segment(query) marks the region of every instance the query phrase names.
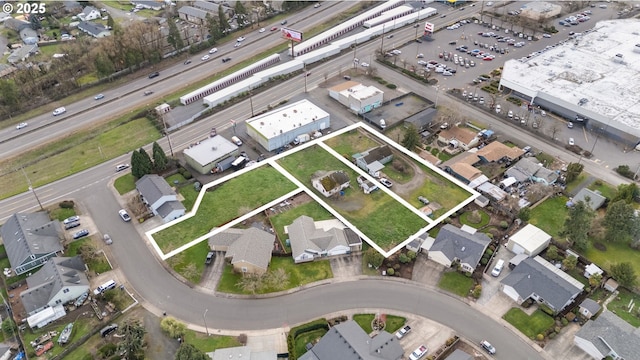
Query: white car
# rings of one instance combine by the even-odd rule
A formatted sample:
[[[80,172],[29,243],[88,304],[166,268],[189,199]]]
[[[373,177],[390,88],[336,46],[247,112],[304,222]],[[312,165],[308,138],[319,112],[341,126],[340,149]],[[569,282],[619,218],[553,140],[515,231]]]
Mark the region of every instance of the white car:
[[[549,34],[545,34],[547,33],[543,34],[543,37],[546,38],[551,38],[551,35]]]
[[[568,143],[570,146],[576,145],[575,144],[574,138],[569,138]]]
[[[127,222],[131,221],[131,218],[125,209],[121,209],[120,211],[119,209],[119,215],[122,219],[123,221]]]
[[[416,55],[416,58],[424,58],[424,54],[420,53]]]
[[[419,65],[425,66],[429,65],[426,61],[422,60],[420,60],[416,63]]]
[[[241,42],[237,42],[234,44],[234,48],[240,47],[242,44]]]
[[[402,52],[399,50],[395,49],[390,52],[396,55],[400,55]]]
[[[365,62],[362,62],[360,65],[363,67],[369,67],[369,64]]]
[[[509,118],[513,118],[514,115],[512,111],[510,110],[509,110],[507,115]]]
[[[264,33],[266,31],[265,28],[260,28],[259,31],[259,33]]]
[[[200,59],[203,61],[209,60],[210,58],[210,56],[209,55],[205,55]]]
[[[494,354],[496,353],[496,349],[488,342],[489,341],[483,340],[480,344],[482,348],[488,352],[488,353],[493,355]]]
[[[416,349],[410,354],[409,359],[412,360],[416,360],[420,359],[426,355],[428,351],[428,349],[426,345],[422,345]]]
[[[21,123],[16,126],[16,130],[17,129],[19,130],[24,128],[28,126],[28,123],[24,122]]]
[[[395,335],[397,339],[401,339],[410,332],[411,332],[411,327],[407,325],[408,326],[405,326],[399,330],[397,331]]]
[[[64,107],[60,107],[56,109],[53,112],[53,116],[55,116],[63,114],[67,111],[66,110]]]
[[[322,5],[320,3],[316,3],[314,6],[314,8],[318,8]]]
[[[379,180],[381,184],[382,184],[388,188],[391,188],[393,185],[393,183],[387,179],[386,178],[382,178]]]
[[[209,50],[209,54],[213,54],[217,52],[219,50],[216,48],[211,48],[213,49]]]
[[[497,106],[496,104],[495,110],[498,115],[501,111],[501,106],[499,103]]]
[[[453,76],[453,73],[452,73],[448,71],[443,71],[442,74],[444,76]]]
[[[242,36],[238,38],[237,41],[237,42],[241,42],[245,40],[246,38]]]

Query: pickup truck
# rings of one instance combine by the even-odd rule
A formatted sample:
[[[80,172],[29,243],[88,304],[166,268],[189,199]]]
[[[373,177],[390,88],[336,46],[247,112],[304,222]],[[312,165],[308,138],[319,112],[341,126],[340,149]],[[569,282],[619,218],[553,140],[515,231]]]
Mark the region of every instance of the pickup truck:
[[[395,335],[398,339],[401,339],[411,331],[411,327],[407,325],[397,331]]]

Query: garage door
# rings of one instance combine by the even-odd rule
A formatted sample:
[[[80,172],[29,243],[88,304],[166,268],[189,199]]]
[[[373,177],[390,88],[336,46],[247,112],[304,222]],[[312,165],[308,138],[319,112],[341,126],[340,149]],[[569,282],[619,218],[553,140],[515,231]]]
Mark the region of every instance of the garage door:
[[[525,252],[525,249],[521,246],[518,244],[514,243],[512,249],[512,251],[516,254],[521,254]]]

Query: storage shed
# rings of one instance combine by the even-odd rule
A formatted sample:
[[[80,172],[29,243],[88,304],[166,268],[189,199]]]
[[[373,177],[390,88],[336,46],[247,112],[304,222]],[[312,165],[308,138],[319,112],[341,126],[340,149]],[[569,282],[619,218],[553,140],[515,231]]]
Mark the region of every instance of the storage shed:
[[[534,257],[544,250],[549,245],[551,238],[551,236],[542,230],[531,224],[529,224],[508,239],[507,248],[516,254],[525,254],[530,257]]]

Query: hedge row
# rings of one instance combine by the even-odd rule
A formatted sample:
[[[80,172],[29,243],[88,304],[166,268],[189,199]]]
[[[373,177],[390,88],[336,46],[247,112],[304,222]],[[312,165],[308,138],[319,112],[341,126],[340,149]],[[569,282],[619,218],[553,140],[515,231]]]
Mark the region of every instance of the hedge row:
[[[324,329],[328,330],[329,328],[328,321],[324,318],[322,318],[317,320],[307,323],[301,325],[293,328],[289,331],[287,338],[287,344],[289,355],[289,360],[296,360],[298,356],[295,352],[295,341],[297,337],[301,334],[308,332],[313,331],[320,329]]]

